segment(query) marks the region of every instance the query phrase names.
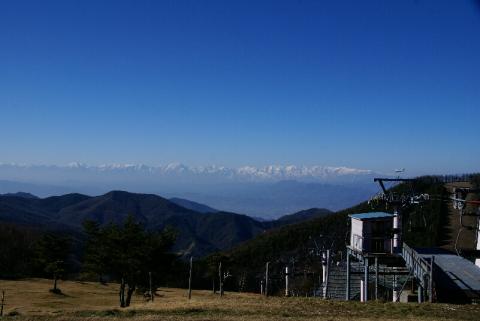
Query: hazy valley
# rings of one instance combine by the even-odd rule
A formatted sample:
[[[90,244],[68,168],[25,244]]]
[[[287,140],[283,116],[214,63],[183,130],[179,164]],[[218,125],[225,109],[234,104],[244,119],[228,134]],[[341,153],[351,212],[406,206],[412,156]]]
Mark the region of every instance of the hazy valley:
[[[249,167],[231,168],[214,166],[198,167],[190,167],[179,164],[153,167],[142,165],[115,165],[91,166],[73,163],[67,166],[53,166],[0,164],[0,193],[23,191],[43,197],[71,193],[80,193],[93,196],[103,194],[113,190],[124,190],[132,192],[157,194],[169,198],[182,198],[205,204],[219,210],[245,214],[266,219],[274,219],[286,214],[310,208],[326,208],[333,211],[352,206],[368,198],[376,192],[376,188],[371,182],[376,173],[372,171],[340,167],[306,166],[269,166],[262,168]]]

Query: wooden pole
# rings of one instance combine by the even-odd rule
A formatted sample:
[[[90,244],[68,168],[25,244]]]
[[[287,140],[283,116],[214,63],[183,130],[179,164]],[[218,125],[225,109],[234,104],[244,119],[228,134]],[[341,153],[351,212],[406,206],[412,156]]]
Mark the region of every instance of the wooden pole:
[[[153,273],[149,272],[149,285],[150,299],[153,303],[154,300],[154,295],[152,287],[152,274]]]
[[[433,301],[433,276],[434,262],[435,258],[432,254],[430,262],[429,284],[427,285],[429,286],[428,290],[429,294],[429,302],[432,303]]]
[[[190,262],[189,279],[189,284],[188,297],[189,301],[191,298],[192,288],[191,290],[192,278],[193,261],[193,257],[191,255]]]
[[[313,297],[316,297],[316,281],[315,272],[312,272],[313,277],[312,278],[313,286],[312,284],[313,292]]]
[[[266,264],[265,281],[265,296],[268,297],[268,293],[269,277],[269,263],[271,262],[267,262]]]
[[[346,300],[349,301],[350,299],[350,254],[347,250],[346,265],[347,265],[346,270]]]
[[[364,260],[365,265],[364,272],[364,299],[366,303],[368,300],[368,284],[369,266],[369,261],[367,257]]]
[[[365,293],[364,280],[362,280],[364,279],[360,280],[360,302],[365,302]]]
[[[120,289],[119,293],[120,307],[125,307],[125,280],[122,276],[121,280]]]
[[[375,256],[375,300],[378,300],[378,276],[379,278],[378,269],[379,267],[378,262],[378,258],[379,257]]]
[[[287,265],[285,268],[285,296],[288,297],[289,295],[289,268]]]
[[[327,254],[324,250],[324,252],[322,252],[322,297],[325,299],[327,295]]]
[[[6,291],[2,290],[2,297],[1,302],[0,313],[0,317],[4,316],[3,315],[4,306],[5,298],[5,292]]]
[[[222,268],[222,262],[220,262],[219,265],[219,284],[220,296],[223,296],[224,292],[223,291],[223,285]]]
[[[330,250],[326,250],[326,277],[325,290],[325,294],[324,298],[326,298],[328,295],[328,284],[329,280],[330,256]]]

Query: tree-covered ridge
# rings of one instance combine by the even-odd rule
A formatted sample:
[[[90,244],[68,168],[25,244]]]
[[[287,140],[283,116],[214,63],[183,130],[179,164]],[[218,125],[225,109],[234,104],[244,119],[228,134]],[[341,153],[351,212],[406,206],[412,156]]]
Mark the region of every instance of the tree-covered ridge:
[[[192,255],[197,257],[204,256],[211,253],[228,249],[259,234],[268,229],[308,219],[318,214],[323,214],[324,210],[318,209],[307,211],[311,216],[302,213],[290,215],[283,220],[261,222],[245,215],[225,212],[202,213],[183,207],[157,195],[132,193],[121,191],[114,191],[95,197],[78,194],[69,194],[41,199],[37,198],[28,198],[16,195],[0,196],[0,222],[28,226],[32,226],[47,230],[72,233],[78,235],[83,233],[82,224],[85,220],[94,221],[102,225],[111,223],[122,224],[129,215],[133,215],[136,221],[141,222],[150,230],[161,230],[168,226],[174,227],[179,233],[173,250],[185,256]]]

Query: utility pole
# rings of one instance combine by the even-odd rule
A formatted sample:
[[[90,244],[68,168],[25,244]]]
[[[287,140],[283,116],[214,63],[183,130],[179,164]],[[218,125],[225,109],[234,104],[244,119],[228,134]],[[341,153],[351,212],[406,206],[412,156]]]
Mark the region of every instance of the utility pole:
[[[190,261],[189,278],[189,284],[188,297],[189,301],[191,299],[191,295],[192,289],[191,290],[192,278],[193,261],[193,257],[191,255]]]
[[[269,277],[269,263],[271,262],[267,262],[266,264],[265,281],[265,296],[268,297],[268,293]]]
[[[153,273],[149,272],[149,290],[150,298],[153,303],[154,300],[154,293],[152,287],[152,274]]]
[[[223,296],[224,293],[223,288],[223,284],[222,267],[222,262],[220,262],[219,265],[219,286],[220,296]]]
[[[378,276],[379,278],[378,269],[379,269],[378,258],[379,257],[375,256],[375,300],[378,300]]]
[[[288,297],[289,295],[289,268],[287,265],[285,268],[285,296]]]
[[[322,251],[322,296],[325,300],[327,298],[328,286],[329,267],[330,257],[330,250]]]
[[[428,292],[429,290],[429,302],[432,303],[433,301],[433,276],[434,262],[435,258],[432,254],[430,261],[429,282],[428,286],[429,286]]]
[[[346,268],[346,300],[349,301],[350,299],[350,254],[347,249],[346,263],[347,267]]]
[[[367,257],[365,258],[364,259],[364,266],[365,264],[364,271],[364,302],[367,302],[368,300],[368,284],[369,266],[369,261]]]
[[[326,275],[325,292],[325,298],[327,297],[328,293],[328,286],[329,276],[330,258],[330,251],[328,248],[326,251]]]
[[[394,228],[393,245],[394,253],[401,253],[402,249],[401,250],[402,244],[402,237],[401,239],[402,231],[402,217],[397,205],[394,205],[393,230]]]
[[[2,297],[1,302],[0,313],[0,317],[4,316],[3,315],[3,313],[5,298],[5,292],[6,291],[2,290]]]

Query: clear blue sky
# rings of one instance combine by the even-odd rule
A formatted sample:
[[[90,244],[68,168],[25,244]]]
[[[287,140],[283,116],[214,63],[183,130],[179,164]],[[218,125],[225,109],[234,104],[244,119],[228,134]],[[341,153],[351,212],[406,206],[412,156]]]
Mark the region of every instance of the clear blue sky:
[[[307,0],[285,1],[181,1],[33,1],[5,0],[0,3],[0,162],[63,164],[73,161],[91,163],[143,163],[154,165],[177,161],[192,165],[216,164],[229,166],[278,164],[339,165],[387,171],[404,166],[412,173],[433,173],[480,171],[480,6],[475,0],[321,1]]]

